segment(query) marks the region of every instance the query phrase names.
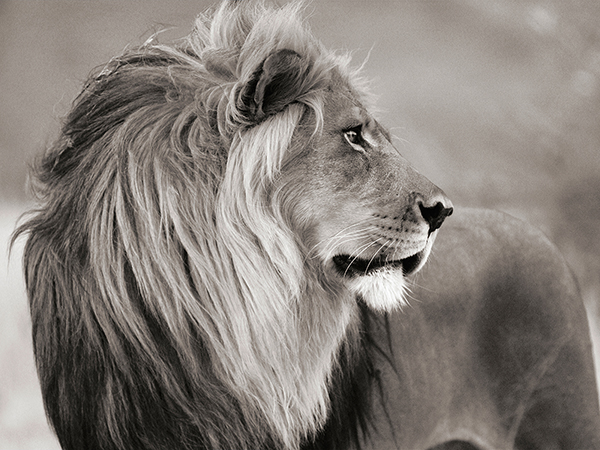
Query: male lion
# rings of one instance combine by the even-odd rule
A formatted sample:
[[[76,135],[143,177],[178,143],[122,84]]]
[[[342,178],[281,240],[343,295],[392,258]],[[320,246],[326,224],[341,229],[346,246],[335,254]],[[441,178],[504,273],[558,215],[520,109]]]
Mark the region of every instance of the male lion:
[[[549,243],[537,232],[499,213],[462,210],[438,230],[453,208],[443,192],[411,168],[392,145],[389,134],[367,110],[367,97],[347,60],[323,49],[298,18],[297,4],[271,10],[259,2],[229,2],[199,20],[186,42],[171,46],[151,42],[116,57],[87,82],[66,119],[59,139],[39,162],[36,185],[42,206],[16,233],[29,233],[24,259],[36,358],[47,413],[64,450],[312,449],[373,448],[600,449],[598,404],[585,314],[571,274]],[[411,286],[410,307],[403,308],[406,286]]]

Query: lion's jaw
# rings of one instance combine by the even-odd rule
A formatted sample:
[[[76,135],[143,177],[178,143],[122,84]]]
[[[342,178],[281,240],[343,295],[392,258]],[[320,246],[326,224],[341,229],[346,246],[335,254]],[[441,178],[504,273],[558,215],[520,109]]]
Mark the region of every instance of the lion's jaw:
[[[394,207],[395,210],[405,212],[392,214],[384,213],[385,208],[364,207],[360,202],[345,199],[341,202],[328,204],[328,212],[321,210],[319,223],[315,225],[312,250],[329,276],[338,279],[354,298],[365,303],[371,309],[384,312],[399,309],[408,303],[407,294],[410,288],[409,277],[415,274],[425,265],[437,234],[437,230],[432,231],[425,220],[414,215],[414,207]]]

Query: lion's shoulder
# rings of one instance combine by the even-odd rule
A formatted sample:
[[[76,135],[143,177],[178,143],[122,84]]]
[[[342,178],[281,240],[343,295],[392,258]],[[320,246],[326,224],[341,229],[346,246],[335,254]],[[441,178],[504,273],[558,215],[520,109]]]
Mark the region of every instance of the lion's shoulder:
[[[589,345],[589,333],[585,311],[576,282],[565,260],[542,232],[518,219],[495,211],[458,208],[440,230],[429,259],[423,270],[412,277],[409,307],[388,316],[390,357],[376,362],[386,389],[379,400],[384,407],[375,409],[375,415],[385,413],[380,422],[407,430],[401,437],[400,448],[413,448],[422,437],[418,432],[425,422],[432,428],[450,416],[456,419],[455,431],[461,429],[459,423],[465,414],[465,403],[476,412],[468,418],[469,425],[483,428],[490,448],[503,448],[504,436],[488,426],[502,417],[515,417],[519,411],[546,406],[549,416],[540,416],[540,421],[554,421],[564,412],[560,403],[543,403],[547,386],[568,396],[574,388],[564,381],[577,371],[578,382],[591,392],[595,392]],[[474,436],[457,431],[448,438],[470,441]],[[435,434],[429,437],[432,446],[441,435]],[[376,341],[386,343],[384,334]],[[394,418],[386,423],[385,416]]]
[[[527,319],[538,325],[547,324],[547,337],[570,331],[572,327],[581,325],[587,328],[586,318],[577,283],[565,259],[553,243],[537,228],[521,220],[501,212],[489,210],[459,208],[440,231],[428,263],[418,278],[417,284],[424,289],[417,294],[443,304],[467,304],[487,317],[498,314],[498,320],[514,318],[524,330],[528,328]]]
[[[440,231],[429,263],[421,276],[437,285],[441,284],[446,287],[446,292],[456,289],[463,290],[468,286],[477,287],[481,289],[499,289],[503,286],[530,295],[544,296],[560,294],[565,297],[578,297],[578,287],[570,269],[561,253],[540,230],[526,222],[499,211],[480,209],[459,208]]]

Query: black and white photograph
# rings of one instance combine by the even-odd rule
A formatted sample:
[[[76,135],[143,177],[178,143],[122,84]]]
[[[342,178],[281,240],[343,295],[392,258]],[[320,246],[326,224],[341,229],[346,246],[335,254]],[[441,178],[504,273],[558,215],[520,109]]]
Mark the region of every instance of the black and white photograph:
[[[0,450],[600,450],[600,2],[593,0],[0,0]]]

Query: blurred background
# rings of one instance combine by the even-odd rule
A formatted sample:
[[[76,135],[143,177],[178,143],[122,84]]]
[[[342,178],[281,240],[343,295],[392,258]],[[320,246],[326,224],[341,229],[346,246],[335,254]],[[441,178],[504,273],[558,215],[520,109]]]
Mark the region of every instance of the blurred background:
[[[600,5],[597,0],[386,0],[314,0],[308,7],[310,26],[328,47],[353,50],[356,66],[367,58],[366,74],[373,79],[372,90],[380,96],[380,119],[401,141],[401,151],[423,173],[446,191],[456,205],[493,207],[527,220],[542,229],[562,250],[579,279],[595,336],[600,292]],[[31,352],[30,327],[20,265],[23,242],[19,241],[8,259],[7,241],[20,214],[32,206],[25,187],[28,162],[56,137],[60,123],[90,70],[122,51],[127,44],[139,44],[156,31],[167,29],[160,39],[165,42],[188,34],[194,17],[214,3],[203,0],[144,1],[52,0],[40,1],[0,0],[0,241],[2,256],[0,270],[0,450],[53,450],[59,448],[46,425]]]

